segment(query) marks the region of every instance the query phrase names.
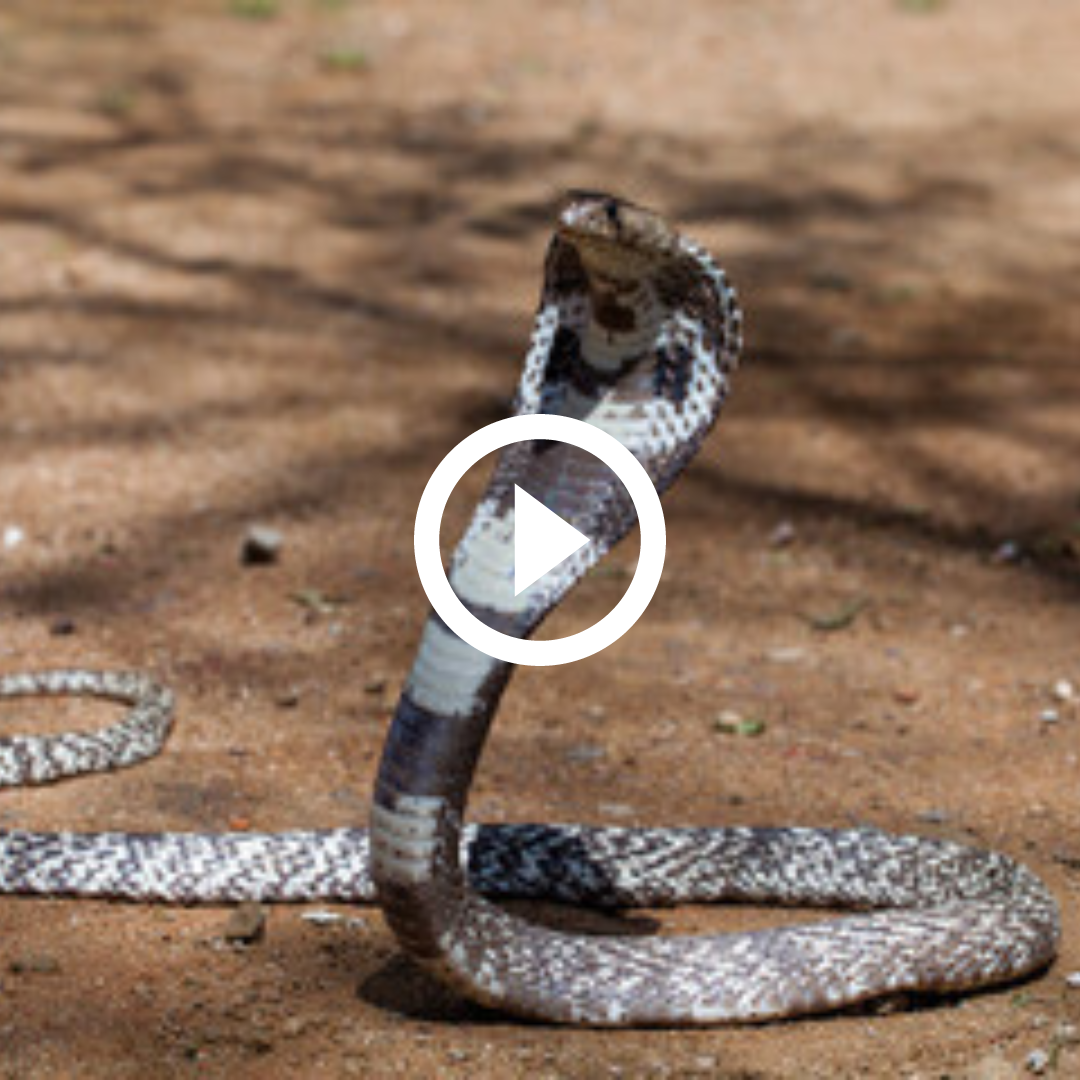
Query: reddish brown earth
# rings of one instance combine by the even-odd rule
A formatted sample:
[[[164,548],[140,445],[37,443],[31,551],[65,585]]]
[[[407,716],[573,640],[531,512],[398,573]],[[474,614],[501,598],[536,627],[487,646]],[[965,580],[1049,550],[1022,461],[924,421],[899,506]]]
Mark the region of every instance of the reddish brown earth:
[[[381,738],[425,612],[410,550],[413,512],[429,472],[460,437],[504,412],[527,337],[553,203],[566,186],[613,188],[661,209],[717,252],[744,293],[749,329],[746,363],[720,429],[667,503],[669,549],[663,587],[635,629],[603,654],[556,672],[520,671],[503,707],[471,807],[476,818],[674,823],[869,823],[997,846],[1031,863],[1061,898],[1065,934],[1060,961],[1028,984],[921,1009],[739,1029],[599,1033],[529,1026],[463,1005],[404,962],[377,912],[356,910],[356,925],[312,926],[297,907],[271,911],[265,941],[242,949],[221,942],[228,912],[17,899],[0,903],[0,1077],[1010,1077],[1042,1050],[1051,1076],[1080,1076],[1080,994],[1064,982],[1080,965],[1077,706],[1050,700],[1057,679],[1079,684],[1080,149],[1076,6],[999,0],[755,0],[549,4],[228,0],[150,5],[21,2],[0,12],[0,528],[21,527],[26,540],[0,553],[3,669],[76,663],[151,669],[181,693],[180,723],[165,755],[137,771],[2,798],[0,826],[203,829],[326,826],[362,821]],[[552,631],[604,614],[625,583],[632,546],[568,602]],[[638,915],[632,929],[760,925],[776,913],[698,910]],[[105,719],[106,708],[36,704],[2,709],[5,731]],[[286,538],[278,566],[241,569],[238,542],[252,522],[276,525]],[[757,738],[717,730],[723,709],[765,724]]]

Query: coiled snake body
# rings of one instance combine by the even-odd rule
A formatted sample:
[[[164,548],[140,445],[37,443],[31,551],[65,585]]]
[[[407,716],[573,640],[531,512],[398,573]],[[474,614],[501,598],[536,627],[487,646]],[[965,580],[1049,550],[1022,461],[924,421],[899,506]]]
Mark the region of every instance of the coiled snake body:
[[[1055,954],[1059,931],[1056,904],[1038,878],[1003,854],[866,829],[837,831],[801,828],[636,829],[554,825],[462,826],[471,777],[512,667],[469,647],[432,613],[395,714],[379,769],[369,833],[356,829],[261,835],[0,833],[0,891],[173,901],[377,899],[403,947],[438,976],[480,1002],[532,1018],[599,1025],[692,1024],[788,1017],[906,991],[953,991],[1011,980],[1044,966]],[[577,193],[563,209],[549,250],[542,298],[518,393],[517,412],[559,412],[603,427],[630,448],[662,491],[681,473],[716,419],[740,346],[740,315],[731,287],[707,254],[647,211],[604,194]],[[454,589],[476,616],[505,633],[528,636],[595,562],[635,524],[635,511],[623,487],[594,458],[567,444],[537,442],[507,446],[453,560],[450,575]],[[36,783],[132,763],[157,751],[171,721],[172,695],[140,675],[65,671],[0,677],[0,697],[83,693],[131,703],[133,709],[116,726],[98,733],[9,738],[0,742],[0,786]],[[495,906],[480,893],[612,906],[731,900],[865,909],[842,918],[749,933],[683,938],[601,938],[570,935],[532,925]],[[513,596],[513,485],[517,484],[594,540],[518,597]]]

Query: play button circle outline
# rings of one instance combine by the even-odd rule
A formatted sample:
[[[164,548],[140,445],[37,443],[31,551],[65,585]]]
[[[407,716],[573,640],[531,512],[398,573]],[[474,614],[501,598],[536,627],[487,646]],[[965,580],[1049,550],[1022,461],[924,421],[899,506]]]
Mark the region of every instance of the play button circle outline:
[[[580,660],[610,645],[630,629],[647,607],[661,579],[666,551],[666,528],[659,496],[644,467],[618,439],[594,425],[568,417],[548,414],[529,414],[500,420],[469,435],[448,453],[433,472],[420,499],[414,526],[414,550],[419,578],[429,600],[444,622],[466,642],[490,656],[510,663],[534,666],[551,666]],[[640,552],[635,574],[622,598],[604,618],[582,631],[566,637],[541,641],[517,638],[492,629],[468,611],[451,587],[443,566],[439,540],[441,522],[449,496],[466,471],[480,458],[511,443],[539,439],[570,443],[601,459],[619,477],[634,503],[640,526]]]

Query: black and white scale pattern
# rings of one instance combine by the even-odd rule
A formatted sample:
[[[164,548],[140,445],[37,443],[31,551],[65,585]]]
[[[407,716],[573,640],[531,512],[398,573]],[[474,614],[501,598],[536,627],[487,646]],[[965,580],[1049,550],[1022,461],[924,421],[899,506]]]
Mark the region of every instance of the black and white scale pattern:
[[[903,991],[950,991],[1015,979],[1049,962],[1059,937],[1057,905],[1037,877],[1002,854],[876,831],[793,828],[605,828],[566,824],[461,826],[461,816],[476,757],[510,671],[467,645],[435,618],[429,622],[388,739],[373,807],[371,838],[364,829],[206,835],[0,831],[0,892],[182,902],[334,900],[381,903],[400,941],[426,966],[465,993],[497,1008],[554,1021],[604,1025],[709,1023],[791,1016]],[[543,296],[519,389],[518,411],[569,414],[606,428],[634,452],[662,491],[682,472],[714,422],[741,346],[741,318],[732,288],[708,255],[648,212],[607,196],[581,194],[564,209],[548,258]],[[452,563],[451,580],[464,600],[508,632],[528,633],[635,520],[632,504],[588,456],[560,444],[551,452],[531,444],[507,449]],[[71,670],[0,677],[0,698],[86,694],[128,704],[128,714],[101,732],[0,738],[0,786],[16,787],[134,764],[159,750],[172,721],[172,694],[142,675]],[[524,923],[476,894],[492,897],[525,896],[610,907],[736,901],[861,908],[861,914],[782,929],[704,938],[606,939],[574,937]],[[517,481],[595,540],[516,601],[512,594],[512,489]]]

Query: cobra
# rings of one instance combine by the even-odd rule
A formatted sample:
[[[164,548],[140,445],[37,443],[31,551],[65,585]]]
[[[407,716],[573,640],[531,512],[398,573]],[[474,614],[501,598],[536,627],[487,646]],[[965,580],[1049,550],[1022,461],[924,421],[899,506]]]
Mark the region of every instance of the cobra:
[[[767,828],[614,828],[577,825],[463,825],[468,793],[486,736],[513,669],[466,644],[432,613],[393,718],[377,777],[369,828],[273,834],[0,833],[0,891],[182,902],[254,900],[377,900],[403,948],[440,979],[485,1005],[526,1017],[587,1025],[687,1025],[786,1018],[907,992],[952,992],[1010,981],[1040,969],[1054,957],[1059,936],[1058,910],[1046,887],[1026,868],[1001,853],[869,829]],[[517,412],[565,414],[602,427],[631,449],[661,492],[683,471],[716,420],[741,348],[741,314],[731,285],[707,253],[649,211],[603,193],[574,193],[563,208],[548,252],[541,300],[517,395]],[[529,636],[595,562],[635,525],[634,505],[606,467],[572,445],[534,442],[506,447],[450,565],[451,585],[474,615],[505,634]],[[172,720],[172,695],[142,675],[83,671],[12,674],[0,679],[0,695],[87,694],[128,702],[132,710],[114,726],[94,733],[10,737],[0,744],[0,785],[30,784],[131,764],[157,752]],[[773,929],[698,937],[587,937],[554,931],[513,916],[493,901],[510,895],[612,907],[722,901],[858,909],[852,914]],[[513,488],[516,483],[594,540],[515,599],[506,583],[513,578]]]

